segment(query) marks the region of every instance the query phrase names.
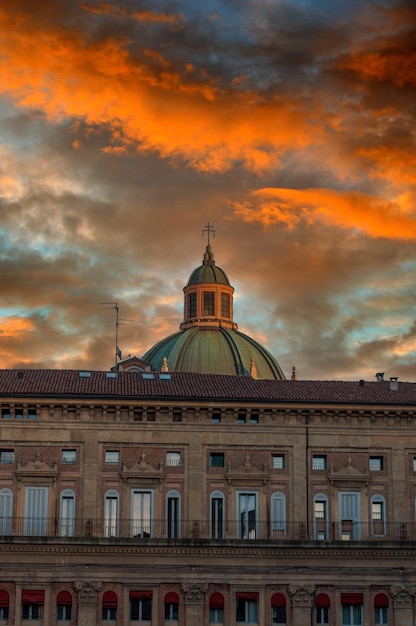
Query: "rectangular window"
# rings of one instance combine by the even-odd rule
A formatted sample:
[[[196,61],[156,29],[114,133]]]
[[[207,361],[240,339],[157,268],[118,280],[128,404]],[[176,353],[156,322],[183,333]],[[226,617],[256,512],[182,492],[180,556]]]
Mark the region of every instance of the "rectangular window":
[[[197,309],[196,304],[197,304],[196,293],[192,293],[189,295],[188,304],[188,317],[193,318],[195,318],[197,313],[196,314]]]
[[[313,455],[312,464],[312,469],[315,470],[326,470],[327,468],[327,459],[326,455]]]
[[[358,540],[360,539],[361,523],[361,496],[360,492],[339,492],[340,539],[344,541]]]
[[[372,471],[382,471],[383,469],[383,457],[381,456],[371,456],[369,459],[369,470]]]
[[[215,296],[214,292],[204,292],[203,297],[203,315],[206,316],[214,316],[215,314]]]
[[[41,605],[37,604],[22,603],[22,618],[28,620],[39,620],[41,615]]]
[[[181,453],[179,452],[175,452],[171,451],[166,453],[166,466],[173,467],[177,467],[181,466]]]
[[[141,599],[131,599],[130,604],[130,621],[151,621],[152,617],[152,597],[146,597]]]
[[[283,454],[273,454],[272,457],[272,468],[275,469],[284,469],[285,467],[285,455]]]
[[[414,456],[413,459],[413,472],[416,473],[416,456]]]
[[[22,407],[15,407],[15,419],[22,419],[24,418],[24,414],[23,409]]]
[[[259,414],[256,412],[251,412],[250,415],[250,423],[254,424],[258,424],[259,422]]]
[[[14,464],[15,460],[15,456],[14,451],[13,449],[3,449],[1,450],[0,451],[0,463],[3,464]]]
[[[236,619],[237,623],[243,623],[258,624],[258,596],[256,599],[257,594],[237,594],[236,611]],[[253,595],[253,598],[249,597]]]
[[[153,516],[152,512],[153,504],[153,491],[137,490],[132,490],[132,535],[136,537],[152,537],[152,532]]]
[[[213,412],[211,418],[212,423],[221,423],[221,413],[219,412]]]
[[[62,463],[67,464],[75,464],[77,459],[77,455],[76,450],[72,449],[62,449],[61,459]]]
[[[105,463],[108,464],[119,464],[120,460],[120,451],[110,450],[106,450],[105,453]]]
[[[237,417],[237,423],[241,424],[245,424],[246,422],[246,412],[244,411],[239,411]]]
[[[238,501],[237,503],[239,515],[239,531],[241,539],[255,539],[257,534],[257,492],[251,492],[247,493],[239,492],[237,495]]]
[[[11,415],[9,406],[5,408],[2,408],[1,413],[2,411],[2,419],[10,419]]]
[[[363,605],[354,605],[342,604],[342,626],[363,626]]]
[[[221,316],[224,317],[229,318],[230,316],[230,299],[229,294],[223,293],[221,295]]]
[[[224,453],[212,452],[214,453],[210,453],[210,466],[213,467],[224,467],[225,463],[225,460]]]
[[[48,494],[48,487],[26,487],[25,496],[25,507],[24,530],[24,534],[30,536],[47,536]]]
[[[35,408],[29,408],[28,411],[28,418],[34,420],[32,419],[36,420],[37,418],[37,409]]]

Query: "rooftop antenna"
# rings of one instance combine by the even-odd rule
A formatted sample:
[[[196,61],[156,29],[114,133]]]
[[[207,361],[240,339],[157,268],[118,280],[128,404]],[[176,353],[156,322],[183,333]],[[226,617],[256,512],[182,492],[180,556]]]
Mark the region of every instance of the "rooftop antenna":
[[[117,302],[100,302],[99,305],[106,305],[105,308],[108,309],[114,309],[116,314],[115,319],[115,368],[117,368],[118,360],[122,360],[122,353],[118,345],[118,332],[119,326],[123,323],[127,322],[131,322],[134,320],[124,320],[119,318],[119,307]]]
[[[214,230],[208,221],[207,227],[206,225],[202,230],[202,237],[206,236],[205,235],[206,232],[207,234],[207,243],[209,247],[210,245],[210,234],[212,233],[214,239],[215,237],[215,228]]]

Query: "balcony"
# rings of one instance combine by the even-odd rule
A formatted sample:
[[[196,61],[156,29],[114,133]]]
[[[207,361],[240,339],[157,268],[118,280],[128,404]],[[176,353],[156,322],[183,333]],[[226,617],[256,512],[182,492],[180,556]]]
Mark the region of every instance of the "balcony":
[[[253,522],[249,528],[238,522],[230,521],[212,526],[209,522],[193,520],[171,521],[153,519],[147,520],[122,520],[84,519],[24,518],[0,518],[0,541],[7,542],[12,537],[26,538],[49,537],[72,539],[121,539],[136,542],[150,540],[179,540],[196,541],[205,540],[223,542],[238,541],[255,542],[262,541],[273,542],[292,541],[328,543],[333,542],[416,542],[416,523],[386,523],[382,524],[350,522],[348,520],[324,524],[308,524],[304,522]]]

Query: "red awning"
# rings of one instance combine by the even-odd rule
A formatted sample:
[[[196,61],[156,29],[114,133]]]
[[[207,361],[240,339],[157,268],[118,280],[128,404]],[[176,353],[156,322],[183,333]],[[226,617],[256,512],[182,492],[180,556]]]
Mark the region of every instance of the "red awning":
[[[131,590],[129,594],[130,599],[139,600],[145,599],[152,598],[152,591],[139,591]]]
[[[374,601],[374,607],[377,608],[381,608],[388,607],[389,605],[389,601],[388,597],[384,594],[380,593],[375,596]]]
[[[9,606],[9,595],[7,591],[5,590],[0,590],[0,608],[4,608]]]
[[[65,605],[69,605],[72,604],[72,596],[70,592],[68,591],[62,591],[58,593],[57,600],[57,604]]]
[[[271,606],[274,607],[285,607],[286,605],[286,598],[284,594],[282,593],[276,593],[272,596],[271,601]]]
[[[170,592],[166,594],[164,600],[165,603],[172,603],[179,604],[179,596],[174,592]]]
[[[213,593],[212,593],[209,599],[209,606],[212,608],[223,608],[224,606],[224,598],[222,594],[217,592]]]
[[[341,596],[341,604],[344,605],[363,605],[363,594],[361,593],[342,593]]]
[[[116,593],[112,591],[108,591],[103,594],[102,600],[102,604],[103,608],[117,608],[117,602],[118,598]]]
[[[241,599],[258,601],[258,595],[260,595],[256,592],[237,592],[236,595],[236,597]]]
[[[317,608],[329,608],[330,606],[330,599],[328,595],[324,593],[320,593],[316,598],[315,603]]]
[[[23,590],[22,593],[22,601],[23,603],[32,604],[44,604],[44,594],[45,594],[44,590]]]

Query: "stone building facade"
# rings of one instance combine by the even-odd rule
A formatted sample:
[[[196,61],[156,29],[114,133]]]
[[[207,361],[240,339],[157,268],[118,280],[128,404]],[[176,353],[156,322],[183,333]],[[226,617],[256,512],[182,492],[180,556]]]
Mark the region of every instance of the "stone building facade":
[[[102,626],[273,626],[315,626],[322,623],[332,626],[410,626],[416,624],[416,539],[415,516],[416,480],[416,385],[395,380],[336,382],[289,380],[260,380],[247,376],[170,372],[6,370],[0,372],[0,624],[19,626],[55,625]]]

